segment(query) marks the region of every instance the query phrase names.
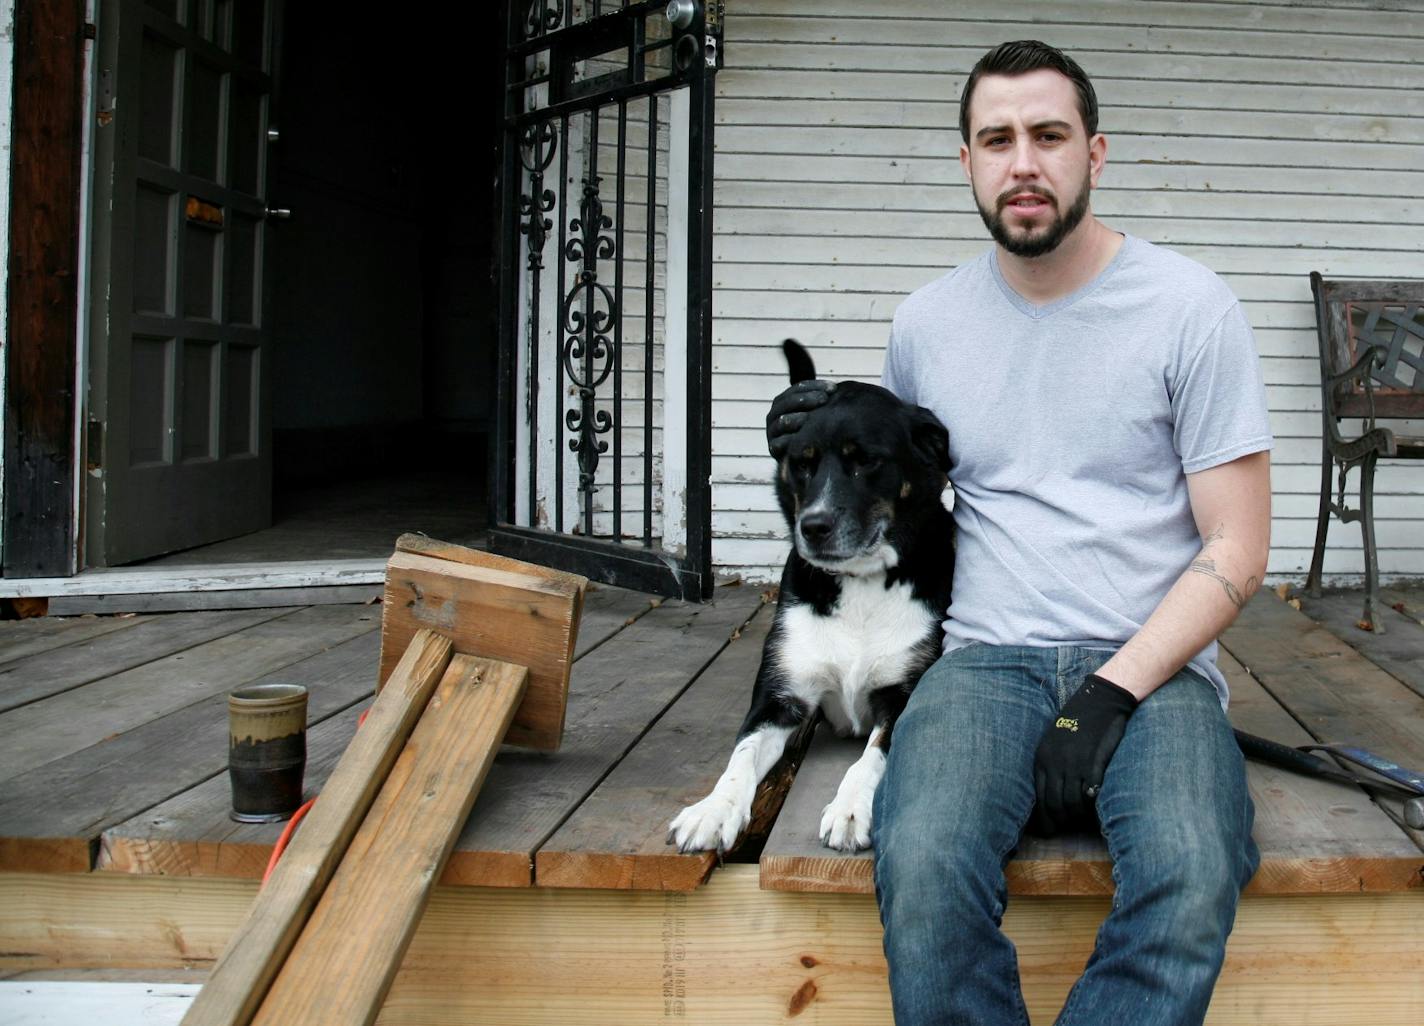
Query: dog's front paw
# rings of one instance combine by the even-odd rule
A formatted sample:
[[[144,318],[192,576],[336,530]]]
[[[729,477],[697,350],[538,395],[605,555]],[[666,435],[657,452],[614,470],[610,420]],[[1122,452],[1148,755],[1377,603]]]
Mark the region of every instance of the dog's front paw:
[[[883,752],[872,746],[863,757],[850,767],[840,785],[834,799],[824,808],[820,826],[820,838],[826,846],[845,852],[854,852],[871,847],[870,833],[874,793],[884,772],[885,759]]]
[[[844,852],[853,853],[870,847],[871,800],[873,790],[867,795],[853,794],[847,799],[844,788],[824,809],[820,825],[820,837],[824,845]]]
[[[667,843],[674,843],[682,853],[711,850],[722,852],[730,848],[750,820],[750,805],[743,809],[732,799],[715,792],[701,801],[685,808],[671,821]]]

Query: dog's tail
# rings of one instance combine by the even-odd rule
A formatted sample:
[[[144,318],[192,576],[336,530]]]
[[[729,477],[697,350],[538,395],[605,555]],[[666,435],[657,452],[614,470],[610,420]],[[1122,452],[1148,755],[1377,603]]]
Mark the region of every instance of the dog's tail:
[[[788,364],[791,384],[796,384],[802,381],[814,379],[816,375],[814,362],[808,351],[795,339],[788,338],[783,341],[782,347]]]

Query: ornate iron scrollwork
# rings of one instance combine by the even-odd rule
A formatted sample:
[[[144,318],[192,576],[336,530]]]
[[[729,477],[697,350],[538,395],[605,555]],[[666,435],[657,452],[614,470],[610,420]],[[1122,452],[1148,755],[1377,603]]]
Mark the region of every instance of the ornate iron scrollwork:
[[[569,440],[569,449],[577,454],[585,512],[592,509],[593,482],[600,455],[608,451],[608,442],[597,437],[612,430],[612,419],[607,411],[595,408],[596,391],[612,372],[616,354],[609,332],[620,316],[612,290],[598,281],[598,261],[614,259],[616,251],[612,236],[603,233],[612,227],[612,220],[604,212],[599,193],[600,175],[585,177],[579,217],[570,220],[571,237],[565,245],[564,258],[582,264],[574,286],[563,301],[562,322],[566,338],[562,347],[562,363],[571,383],[578,389],[580,408],[568,410],[565,419],[566,427],[578,436]]]
[[[553,210],[557,198],[553,191],[543,188],[544,172],[552,161],[557,148],[558,134],[552,122],[542,122],[525,129],[521,140],[520,159],[523,166],[530,174],[530,192],[520,196],[520,214],[528,220],[520,226],[520,232],[529,237],[528,269],[536,272],[543,267],[542,252],[552,221],[543,215]]]
[[[523,25],[526,41],[559,28],[562,20],[562,0],[529,0]]]

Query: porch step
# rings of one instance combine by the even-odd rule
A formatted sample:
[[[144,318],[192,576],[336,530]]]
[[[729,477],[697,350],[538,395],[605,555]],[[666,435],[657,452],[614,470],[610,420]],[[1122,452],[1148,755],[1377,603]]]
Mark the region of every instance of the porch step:
[[[1272,593],[1264,590],[1253,600],[1224,639],[1220,665],[1231,687],[1230,717],[1235,727],[1294,746],[1321,739],[1349,740],[1407,764],[1424,752],[1424,700]],[[1402,824],[1388,803],[1377,804],[1358,788],[1300,776],[1268,766],[1248,763],[1248,782],[1256,810],[1254,835],[1263,858],[1247,894],[1286,895],[1403,891],[1424,886],[1424,840]],[[822,807],[830,800],[847,768],[860,756],[864,742],[836,738],[823,730],[808,753],[761,858],[761,886],[771,890],[874,893],[871,854],[845,855],[823,847],[816,835]],[[1100,836],[1080,834],[1047,839],[1028,836],[1006,870],[1009,892],[1016,895],[1111,895],[1111,862]],[[1424,631],[1418,631],[1414,651],[1424,651]]]

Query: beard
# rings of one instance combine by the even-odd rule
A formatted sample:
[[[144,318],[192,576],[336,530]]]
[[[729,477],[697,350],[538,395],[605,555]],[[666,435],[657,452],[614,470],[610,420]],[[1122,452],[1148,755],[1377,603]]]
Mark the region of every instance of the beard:
[[[975,197],[976,207],[995,241],[1012,255],[1027,258],[1039,257],[1051,252],[1080,224],[1089,207],[1090,179],[1086,174],[1082,186],[1067,212],[1059,211],[1052,222],[1036,234],[1033,229],[1012,234],[1002,212],[1012,196],[1027,193],[1042,196],[1058,210],[1057,197],[1049,190],[1039,186],[1026,186],[1009,189],[997,197],[992,211],[980,202],[976,192]]]

